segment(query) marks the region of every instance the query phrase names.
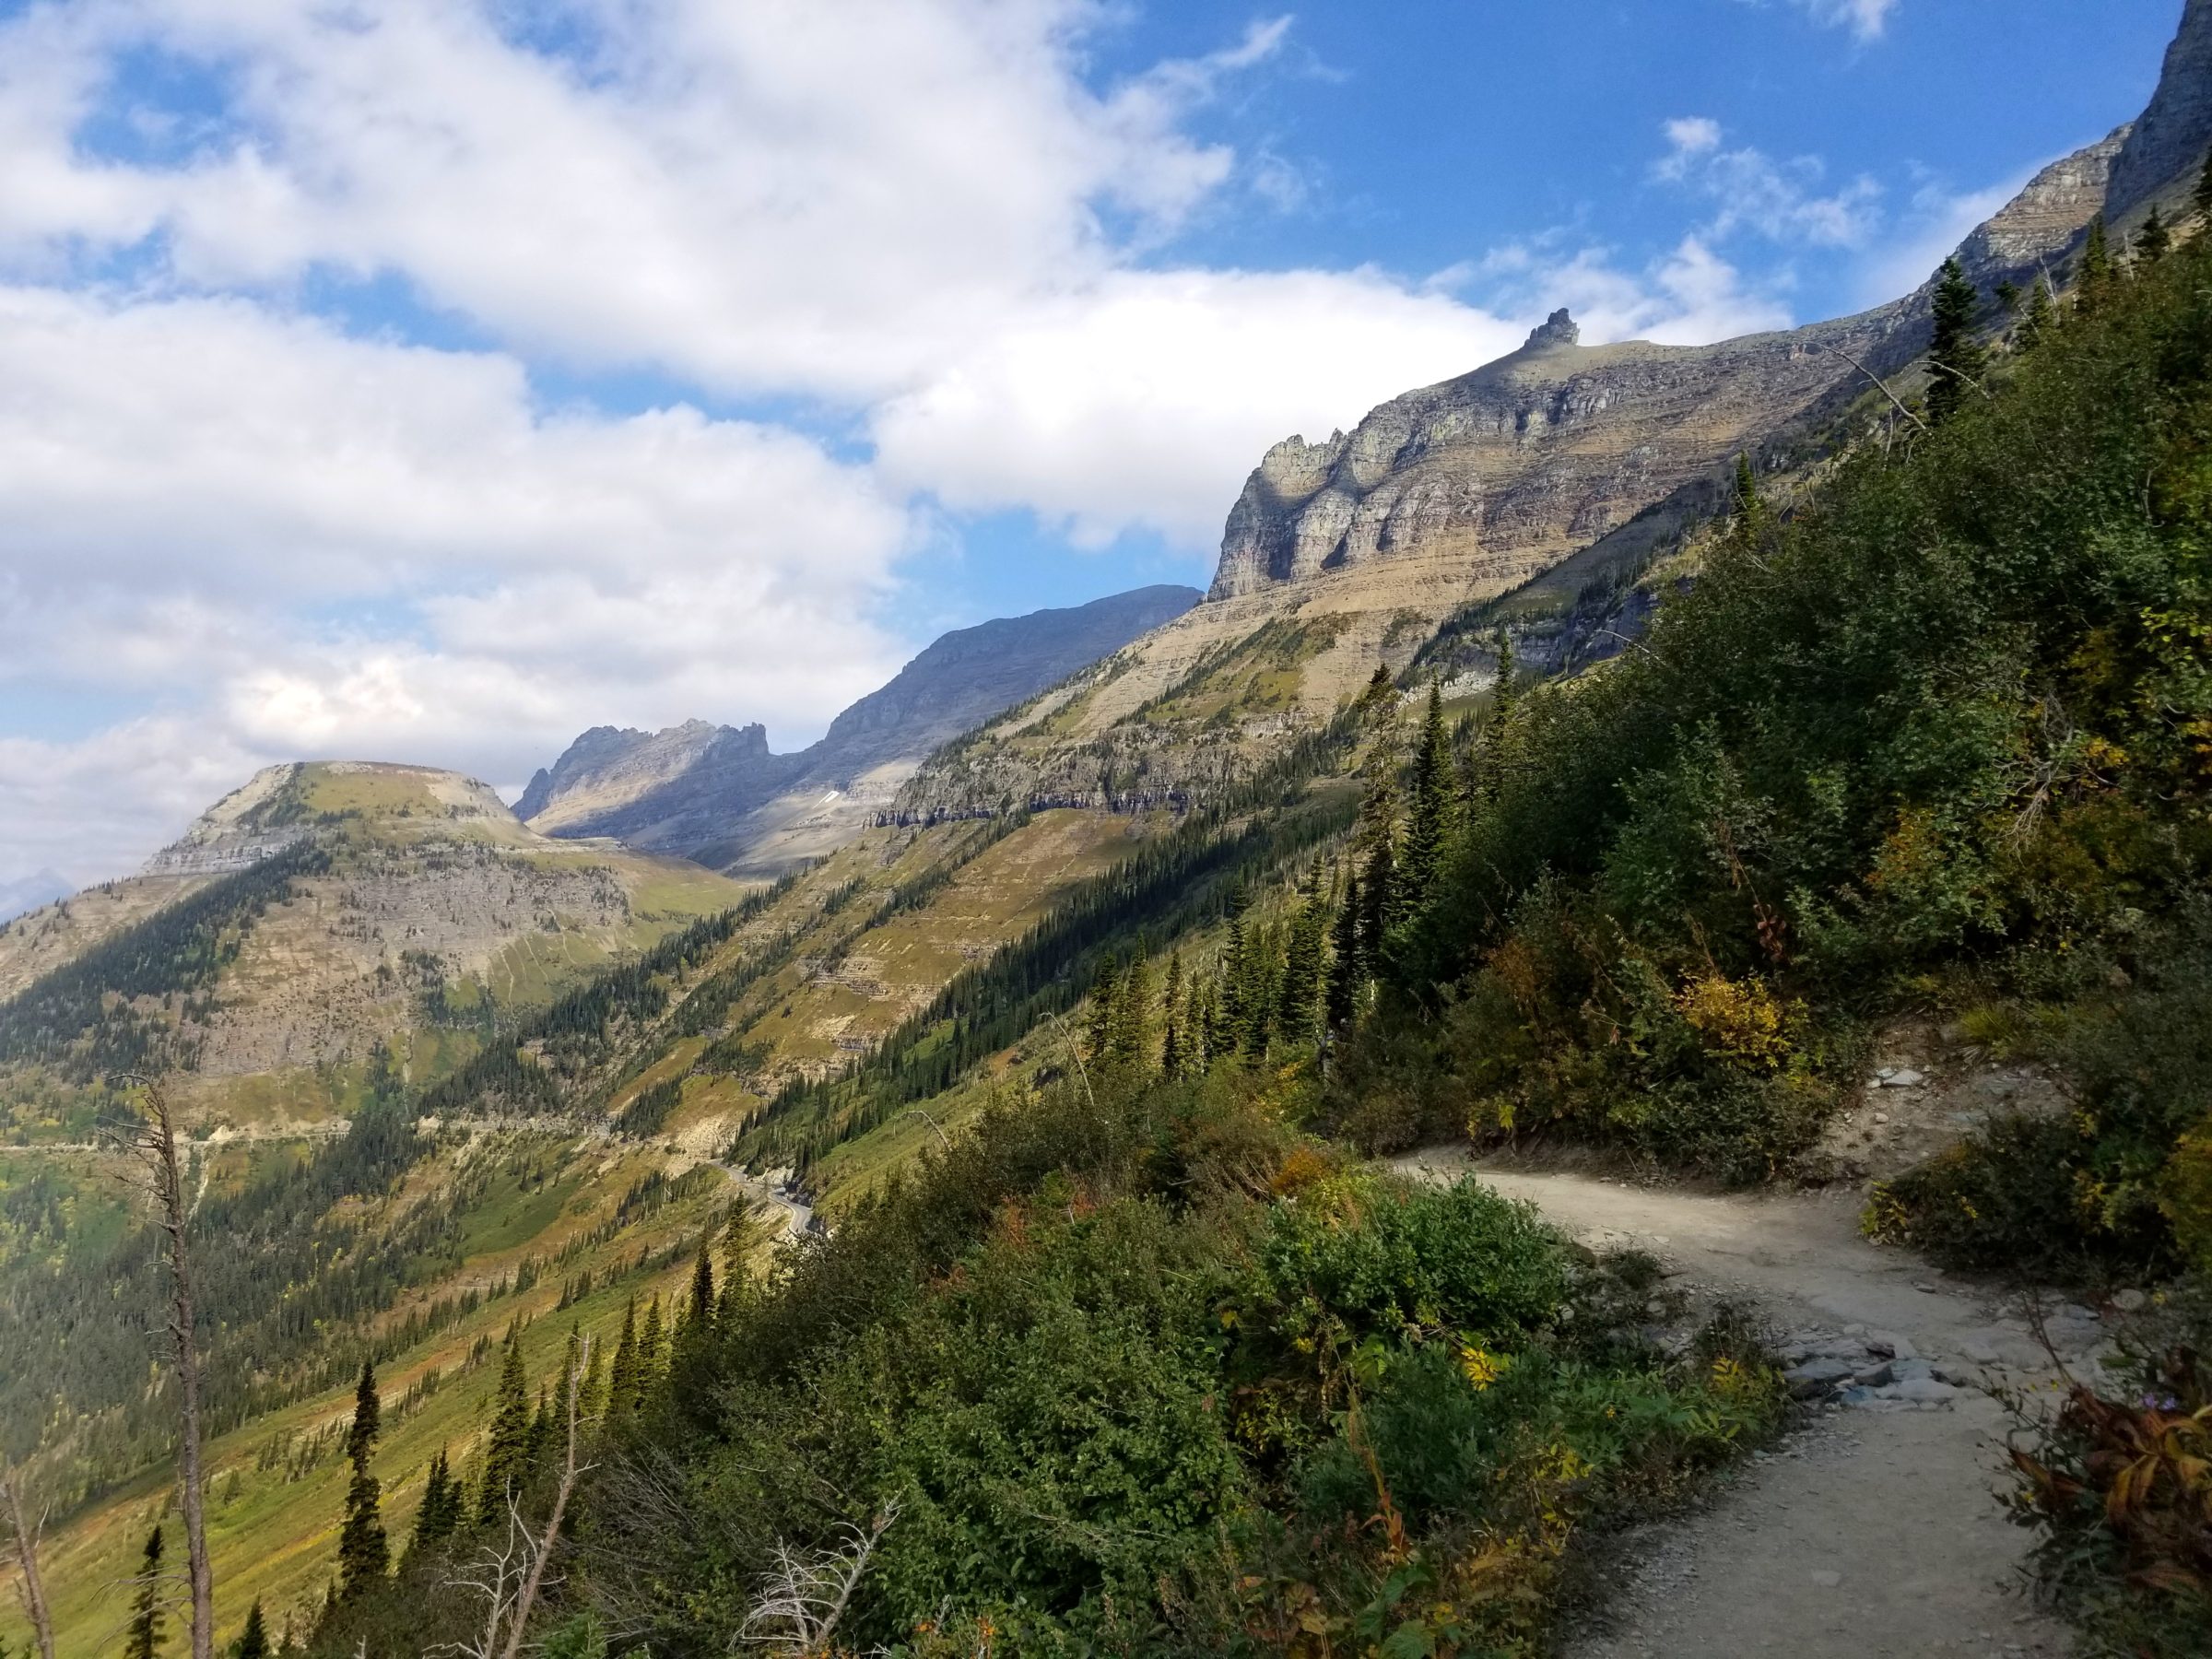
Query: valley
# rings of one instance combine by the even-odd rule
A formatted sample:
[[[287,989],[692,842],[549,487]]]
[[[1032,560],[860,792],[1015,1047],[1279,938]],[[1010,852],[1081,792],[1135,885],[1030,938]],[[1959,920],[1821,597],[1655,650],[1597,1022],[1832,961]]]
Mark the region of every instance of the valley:
[[[1910,1651],[1991,1651],[1994,1622],[2043,1651],[2184,1654],[2206,1590],[2204,1281],[2212,1265],[2206,434],[2212,417],[2212,4],[2193,0],[2145,121],[2042,171],[1914,293],[1850,318],[1707,346],[1587,345],[1560,309],[1507,357],[1382,403],[1347,431],[1268,449],[1230,509],[1208,593],[1162,585],[948,633],[794,755],[756,724],[588,729],[508,806],[485,782],[440,769],[339,759],[272,766],[214,805],[141,871],[0,924],[0,1454],[49,1517],[35,1545],[63,1659],[115,1649],[147,1534],[176,1526],[173,1238],[196,1253],[207,1530],[221,1645],[257,1611],[286,1654],[841,1653],[1680,1653],[1862,1651],[1870,1618]],[[171,1106],[181,1127],[178,1213],[114,1149]],[[2054,1613],[2014,1621],[1986,1581],[2033,1573]],[[2112,1478],[2123,1440],[2153,1473]]]

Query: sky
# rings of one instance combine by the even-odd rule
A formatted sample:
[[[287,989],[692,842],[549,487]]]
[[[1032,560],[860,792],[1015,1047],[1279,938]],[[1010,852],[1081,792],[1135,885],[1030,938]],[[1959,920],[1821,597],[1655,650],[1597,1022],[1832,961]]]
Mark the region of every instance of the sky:
[[[463,769],[510,794],[586,726],[763,721],[777,748],[798,747],[943,629],[1163,581],[1205,586],[1227,508],[1266,446],[1352,425],[1374,404],[1511,351],[1553,307],[1571,305],[1585,338],[1700,342],[1858,310],[1907,291],[2039,167],[2133,117],[2149,95],[2181,0],[1313,0],[1292,8],[1162,0],[0,0],[0,883],[51,867],[78,885],[124,874],[259,766],[288,759],[393,759]]]

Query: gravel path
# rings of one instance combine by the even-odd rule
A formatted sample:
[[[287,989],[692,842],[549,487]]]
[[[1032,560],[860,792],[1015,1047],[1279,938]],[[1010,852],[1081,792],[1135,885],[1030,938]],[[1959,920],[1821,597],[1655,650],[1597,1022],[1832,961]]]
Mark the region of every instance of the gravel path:
[[[1653,1526],[1627,1541],[1616,1595],[1566,1650],[1571,1659],[1711,1659],[1774,1653],[1806,1659],[2064,1653],[2065,1629],[2035,1613],[2017,1591],[2026,1533],[2006,1522],[1996,1501],[2007,1417],[1980,1384],[2048,1378],[2051,1368],[2020,1308],[1946,1277],[1915,1255],[1869,1245],[1857,1235],[1856,1199],[1846,1194],[1723,1194],[1647,1189],[1594,1177],[1484,1166],[1475,1172],[1593,1245],[1638,1246],[1660,1257],[1696,1301],[1726,1296],[1756,1304],[1787,1337],[1784,1357],[1803,1359],[1801,1390],[1827,1402],[1777,1450],[1759,1455],[1695,1515]],[[2091,1311],[2059,1304],[2045,1311],[2046,1330],[2077,1375],[2088,1370],[2103,1333]],[[1443,1148],[1406,1156],[1397,1167],[1428,1179],[1454,1181],[1472,1167],[1464,1152]]]

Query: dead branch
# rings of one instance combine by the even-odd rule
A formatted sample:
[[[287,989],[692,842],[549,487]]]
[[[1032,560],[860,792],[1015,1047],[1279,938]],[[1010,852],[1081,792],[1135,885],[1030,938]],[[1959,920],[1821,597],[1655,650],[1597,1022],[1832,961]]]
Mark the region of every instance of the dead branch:
[[[4,1503],[12,1535],[12,1552],[22,1577],[18,1590],[34,1627],[41,1659],[55,1659],[51,1617],[38,1567],[37,1547],[44,1519],[42,1512],[38,1524],[27,1524],[18,1475],[11,1474],[0,1482],[0,1503]]]
[[[180,1394],[179,1486],[186,1535],[191,1601],[190,1625],[193,1659],[213,1659],[213,1580],[205,1526],[200,1409],[200,1377],[195,1332],[194,1288],[189,1243],[190,1209],[178,1155],[175,1119],[160,1078],[131,1078],[142,1087],[149,1115],[145,1120],[107,1125],[103,1133],[116,1149],[141,1164],[156,1204],[156,1224],[164,1238],[172,1295],[166,1328]]]
[[[1894,407],[1924,434],[1930,429],[1924,421],[1896,396],[1885,381],[1841,347],[1831,343],[1826,348],[1835,351],[1879,389]]]
[[[775,1548],[775,1563],[740,1629],[740,1638],[752,1643],[773,1644],[781,1659],[809,1659],[830,1653],[830,1641],[877,1544],[898,1515],[900,1504],[894,1500],[887,1503],[868,1532],[848,1522],[843,1528],[851,1539],[841,1550],[801,1551],[779,1541]]]
[[[564,1464],[544,1534],[534,1549],[528,1573],[517,1599],[502,1659],[517,1659],[547,1562],[558,1543],[563,1517],[578,1477],[591,1466],[579,1465],[579,1402],[592,1340],[588,1335],[582,1341],[564,1390],[567,1401],[567,1443]]]

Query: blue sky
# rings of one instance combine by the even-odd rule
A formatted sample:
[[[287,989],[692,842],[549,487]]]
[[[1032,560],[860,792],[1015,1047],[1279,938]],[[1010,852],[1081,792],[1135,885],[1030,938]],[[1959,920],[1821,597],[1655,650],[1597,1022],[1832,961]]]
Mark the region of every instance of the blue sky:
[[[340,9],[241,0],[0,0],[0,880],[51,864],[80,882],[123,872],[257,764],[300,756],[364,756],[460,766],[511,790],[586,724],[762,719],[791,747],[942,629],[1160,580],[1204,585],[1222,514],[1267,442],[1353,422],[1375,401],[1508,350],[1554,304],[1572,303],[1588,337],[1711,338],[1851,311],[1901,292],[2031,171],[2135,114],[2153,86],[2178,0],[1559,0],[1252,6],[1008,0],[362,0]]]

